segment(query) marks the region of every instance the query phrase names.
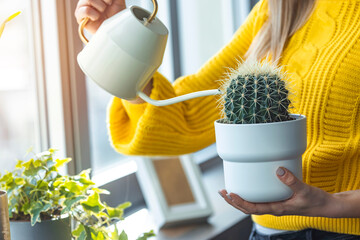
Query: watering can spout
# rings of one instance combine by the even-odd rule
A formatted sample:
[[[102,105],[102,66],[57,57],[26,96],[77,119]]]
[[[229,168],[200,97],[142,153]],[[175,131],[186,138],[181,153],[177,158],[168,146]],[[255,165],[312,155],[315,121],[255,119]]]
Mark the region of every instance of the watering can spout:
[[[165,106],[181,102],[195,98],[207,96],[223,94],[222,93],[219,89],[214,89],[212,90],[207,90],[195,92],[183,95],[169,99],[163,100],[156,100],[152,99],[142,92],[138,92],[138,96],[146,102],[156,106]]]

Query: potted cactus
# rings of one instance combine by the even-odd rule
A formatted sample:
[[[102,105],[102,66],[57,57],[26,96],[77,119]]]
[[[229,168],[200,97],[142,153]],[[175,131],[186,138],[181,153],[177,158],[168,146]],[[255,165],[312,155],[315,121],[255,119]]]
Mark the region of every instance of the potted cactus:
[[[221,89],[223,93],[219,104],[222,108],[223,118],[215,122],[216,141],[218,154],[224,161],[225,186],[228,192],[236,193],[244,199],[251,202],[273,202],[287,199],[292,196],[292,191],[277,178],[276,171],[279,167],[285,167],[294,173],[298,178],[302,180],[302,155],[306,148],[306,116],[295,114],[290,114],[291,102],[289,98],[290,93],[287,80],[281,69],[266,61],[262,63],[251,60],[247,60],[234,69],[224,81]]]

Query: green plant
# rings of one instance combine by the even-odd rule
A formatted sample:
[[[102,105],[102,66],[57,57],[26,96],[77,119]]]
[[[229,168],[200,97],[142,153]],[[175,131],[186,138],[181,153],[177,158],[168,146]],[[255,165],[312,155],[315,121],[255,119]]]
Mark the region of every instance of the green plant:
[[[251,60],[247,60],[239,65],[238,69],[232,70],[228,77],[223,82],[222,89],[223,95],[221,100],[221,106],[223,106],[223,119],[226,123],[241,124],[263,123],[285,121],[290,120],[289,109],[291,103],[289,99],[289,92],[287,88],[287,84],[284,80],[285,76],[281,73],[281,69],[267,62],[261,63]]]
[[[100,200],[100,194],[109,194],[106,190],[95,187],[95,183],[89,178],[90,170],[84,170],[80,174],[73,176],[62,175],[59,171],[59,168],[63,167],[71,160],[70,158],[58,159],[54,158],[55,149],[49,149],[48,151],[38,154],[34,154],[34,157],[27,161],[18,160],[15,171],[7,172],[0,179],[1,188],[7,191],[9,200],[9,216],[12,221],[21,220],[29,220],[33,226],[38,222],[49,219],[57,219],[66,214],[76,221],[76,227],[72,234],[74,239],[81,240],[87,240],[91,239],[102,240],[108,239],[115,240],[126,240],[127,236],[124,231],[120,232],[114,222],[123,219],[124,210],[131,205],[128,201],[114,208],[109,206]],[[155,235],[150,231],[139,238],[143,240]]]

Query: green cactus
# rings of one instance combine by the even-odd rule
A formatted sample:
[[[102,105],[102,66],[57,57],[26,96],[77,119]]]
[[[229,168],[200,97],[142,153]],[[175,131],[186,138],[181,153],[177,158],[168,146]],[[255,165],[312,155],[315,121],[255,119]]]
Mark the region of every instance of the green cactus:
[[[246,61],[240,65],[239,68],[231,71],[231,73],[222,86],[223,92],[222,102],[223,106],[224,121],[228,123],[239,124],[267,123],[272,122],[277,122],[291,120],[289,114],[289,110],[291,103],[289,99],[289,91],[284,80],[285,76],[281,73],[281,69],[267,62],[261,63],[254,61]]]

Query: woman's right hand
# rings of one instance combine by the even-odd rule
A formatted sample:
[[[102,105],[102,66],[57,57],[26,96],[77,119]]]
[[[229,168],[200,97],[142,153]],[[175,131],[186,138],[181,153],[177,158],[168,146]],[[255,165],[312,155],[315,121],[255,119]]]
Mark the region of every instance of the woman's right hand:
[[[91,33],[94,34],[100,26],[102,22],[124,9],[126,8],[125,0],[79,0],[75,12],[75,16],[79,25],[83,19],[87,17],[91,20],[86,24],[85,29]]]

